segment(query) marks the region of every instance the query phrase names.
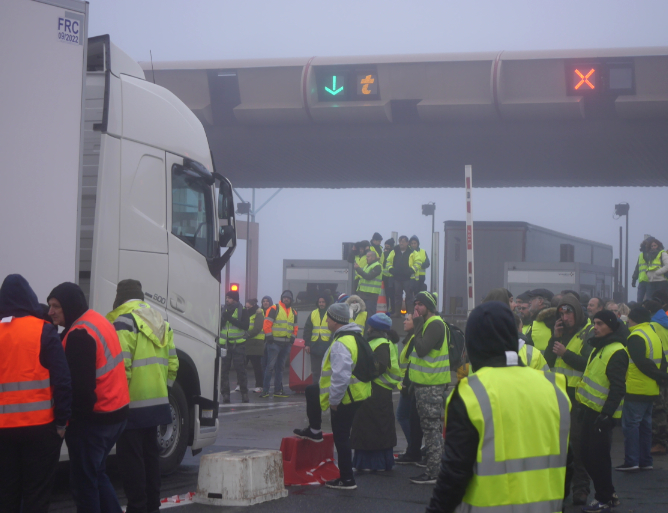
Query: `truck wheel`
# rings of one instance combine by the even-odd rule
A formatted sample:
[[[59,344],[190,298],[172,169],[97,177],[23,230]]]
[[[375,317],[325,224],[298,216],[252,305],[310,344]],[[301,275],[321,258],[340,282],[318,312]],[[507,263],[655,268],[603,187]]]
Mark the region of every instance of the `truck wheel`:
[[[182,388],[177,381],[171,388],[169,394],[169,403],[171,411],[172,420],[171,424],[158,426],[157,433],[158,442],[160,449],[160,469],[162,475],[167,475],[176,471],[184,456],[187,446],[189,431],[189,417],[188,406],[185,395]]]

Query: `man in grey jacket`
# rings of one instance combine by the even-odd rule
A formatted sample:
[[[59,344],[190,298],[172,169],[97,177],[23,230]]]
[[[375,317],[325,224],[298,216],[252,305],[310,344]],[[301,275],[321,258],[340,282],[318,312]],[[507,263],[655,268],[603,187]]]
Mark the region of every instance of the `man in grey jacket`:
[[[361,334],[361,327],[355,323],[349,323],[350,313],[348,305],[336,302],[327,309],[328,326],[332,334],[333,341],[324,357],[322,375],[319,384],[310,385],[305,390],[309,426],[303,429],[294,429],[294,434],[301,438],[320,443],[323,439],[321,427],[322,411],[331,409],[332,430],[335,445],[337,450],[340,478],[326,482],[328,488],[352,490],[357,488],[353,474],[350,435],[354,417],[363,400],[370,396],[371,390],[370,384],[357,381],[352,374],[356,362],[356,358],[346,344],[355,344],[354,340],[347,340],[345,344],[341,339],[347,337],[353,339],[356,334]]]

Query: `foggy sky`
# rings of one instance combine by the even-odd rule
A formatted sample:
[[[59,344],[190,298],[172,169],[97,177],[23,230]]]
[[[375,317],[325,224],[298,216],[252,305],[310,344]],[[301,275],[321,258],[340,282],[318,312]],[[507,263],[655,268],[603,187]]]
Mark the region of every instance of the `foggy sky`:
[[[186,0],[90,0],[89,36],[110,34],[113,42],[138,61],[148,61],[151,49],[154,61],[345,55],[359,55],[660,46],[668,46],[665,23],[668,18],[668,1],[658,0],[635,2],[615,0],[569,1],[524,0],[452,2],[448,1],[347,0],[319,2],[312,0],[256,1]],[[259,296],[270,295],[277,300],[282,288],[282,262],[284,258],[340,259],[342,242],[369,239],[375,230],[388,239],[392,230],[409,236],[416,234],[429,252],[431,219],[421,215],[421,203],[436,202],[436,229],[442,232],[444,220],[465,220],[464,189],[285,189],[259,213],[256,220],[260,223],[260,247]],[[668,231],[665,220],[668,209],[668,188],[609,188],[567,188],[559,188],[474,189],[473,202],[474,220],[523,221],[613,246],[614,257],[618,257],[618,228],[624,220],[613,220],[614,203],[630,202],[629,283],[643,234],[651,234],[668,244]],[[232,281],[244,282],[244,241],[231,261]],[[274,192],[260,189],[256,194],[258,206]],[[240,194],[249,201],[250,191],[241,189]],[[630,289],[630,298],[635,299],[635,289]]]

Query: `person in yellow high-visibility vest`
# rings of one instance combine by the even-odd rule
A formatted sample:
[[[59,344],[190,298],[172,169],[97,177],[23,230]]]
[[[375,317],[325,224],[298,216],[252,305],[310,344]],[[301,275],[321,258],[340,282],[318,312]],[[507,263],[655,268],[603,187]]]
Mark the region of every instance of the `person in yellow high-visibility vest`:
[[[375,250],[370,250],[366,255],[366,262],[364,267],[355,262],[354,267],[356,275],[360,277],[357,287],[357,294],[365,303],[368,318],[372,316],[376,313],[378,298],[381,292],[382,278],[382,267]]]
[[[668,385],[660,385],[659,397],[655,399],[652,411],[652,444],[651,455],[663,455],[668,454]],[[661,340],[663,352],[668,357],[668,317],[665,310],[659,301],[655,300],[645,300],[642,305],[645,308],[652,314],[651,325]],[[655,294],[655,298],[659,299]]]
[[[427,465],[425,473],[408,479],[415,484],[434,484],[438,475],[439,459],[443,445],[441,429],[441,415],[446,387],[451,381],[451,373],[448,346],[450,337],[448,327],[436,312],[437,303],[435,297],[427,291],[418,293],[415,299],[413,320],[415,332],[410,353],[409,377],[414,388],[419,417],[427,453]],[[415,435],[411,429],[411,438]]]
[[[570,402],[565,391],[565,378],[560,375],[526,368],[517,355],[518,334],[511,311],[505,304],[494,301],[477,306],[471,313],[466,325],[466,345],[474,374],[462,379],[449,397],[445,409],[445,446],[440,461],[440,470],[435,488],[426,513],[450,513],[456,510],[473,513],[502,512],[561,512],[565,493],[565,479],[569,444]]]
[[[624,435],[625,458],[623,464],[616,467],[617,471],[630,471],[653,468],[653,459],[651,455],[651,419],[654,400],[659,396],[659,385],[668,382],[668,375],[666,371],[666,362],[660,338],[651,326],[651,313],[643,307],[635,307],[628,315],[629,336],[626,343],[630,358],[630,362],[626,378],[626,394],[622,414],[622,428]]]
[[[562,297],[557,309],[559,317],[554,326],[554,334],[544,355],[553,372],[565,376],[567,381],[567,393],[572,402],[575,401],[575,389],[586,367],[587,359],[593,348],[587,341],[592,335],[590,322],[585,316],[577,298],[569,293]],[[573,451],[573,466],[574,470],[572,482],[573,499],[579,502],[590,494],[590,480],[583,463],[581,455],[582,450],[581,437],[582,430],[581,419],[578,415],[572,415],[571,420],[571,444]]]
[[[331,423],[334,441],[337,450],[340,478],[329,481],[325,485],[332,489],[352,490],[357,488],[353,473],[350,435],[354,417],[361,405],[371,394],[371,383],[359,381],[352,373],[358,360],[358,348],[356,338],[361,336],[362,330],[360,326],[350,320],[349,306],[343,303],[335,303],[328,308],[327,313],[328,328],[332,334],[332,342],[323,360],[322,372],[319,384],[311,385],[305,388],[306,410],[309,424],[306,428],[293,430],[294,434],[301,438],[316,442],[322,442],[322,412],[331,409]]]
[[[221,326],[219,342],[226,350],[226,356],[222,359],[221,372],[221,389],[222,401],[225,405],[230,403],[230,396],[229,373],[233,365],[237,375],[237,379],[242,397],[242,402],[249,402],[246,365],[246,340],[243,335],[249,329],[249,319],[243,315],[243,307],[239,301],[239,291],[227,291],[225,298],[225,304],[221,310]]]
[[[395,242],[393,238],[385,240],[382,260],[383,272],[383,282],[386,298],[388,311],[388,315],[392,315],[395,307],[394,300],[394,286],[393,279],[389,270],[392,264],[389,258],[393,251],[395,246]]]
[[[366,337],[379,365],[379,377],[371,382],[371,397],[364,402],[355,416],[351,433],[351,446],[354,450],[353,466],[358,471],[391,471],[395,463],[393,449],[397,444],[394,409],[392,393],[402,379],[397,346],[400,337],[392,328],[392,321],[385,313],[379,313],[370,317],[368,321],[369,331]]]
[[[320,294],[316,303],[316,307],[307,318],[304,328],[303,333],[305,344],[305,350],[310,357],[312,377],[313,384],[319,383],[321,372],[322,361],[326,352],[329,347],[331,334],[327,324],[327,312],[328,304],[327,299],[324,294]]]
[[[593,338],[589,339],[593,350],[589,356],[582,378],[578,381],[576,393],[577,408],[572,413],[581,417],[581,432],[582,460],[595,488],[595,502],[582,510],[593,512],[607,511],[621,504],[612,483],[611,447],[612,441],[612,430],[615,425],[615,420],[621,418],[626,387],[625,378],[629,363],[629,358],[624,346],[626,338],[626,329],[614,313],[608,310],[603,310],[593,315]],[[586,497],[573,496],[573,505],[582,505],[586,503]]]

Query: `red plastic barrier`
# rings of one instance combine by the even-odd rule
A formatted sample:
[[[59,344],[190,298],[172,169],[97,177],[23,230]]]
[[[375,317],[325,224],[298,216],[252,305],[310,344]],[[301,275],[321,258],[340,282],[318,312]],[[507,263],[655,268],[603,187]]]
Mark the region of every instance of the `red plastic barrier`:
[[[282,439],[281,448],[283,459],[284,485],[299,485],[322,484],[327,481],[339,478],[340,474],[339,470],[333,459],[333,433],[323,433],[323,441],[318,443],[296,437],[287,437]]]
[[[291,348],[290,357],[289,388],[295,392],[304,392],[304,389],[313,382],[311,370],[310,355],[305,352],[305,343],[303,339],[296,339]]]

